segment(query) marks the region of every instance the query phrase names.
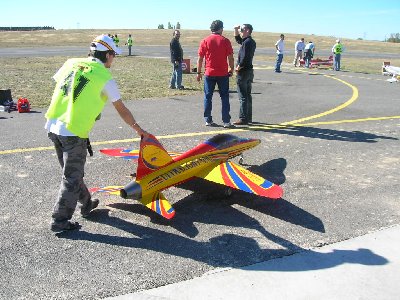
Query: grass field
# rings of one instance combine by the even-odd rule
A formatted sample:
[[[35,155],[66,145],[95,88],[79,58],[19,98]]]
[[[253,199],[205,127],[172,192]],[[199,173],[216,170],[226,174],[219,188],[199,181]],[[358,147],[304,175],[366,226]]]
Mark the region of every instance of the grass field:
[[[148,98],[201,93],[203,84],[197,82],[194,74],[184,75],[184,84],[187,90],[181,91],[167,89],[172,67],[167,59],[159,59],[121,56],[116,59],[112,67],[112,72],[119,85],[124,100],[130,100]],[[52,76],[68,57],[64,56],[49,57],[0,58],[0,89],[11,88],[14,100],[26,96],[34,107],[45,107],[49,104],[54,86]],[[171,39],[173,30],[146,30],[142,29],[118,30],[105,30],[66,30],[19,32],[0,32],[0,48],[8,48],[29,47],[38,48],[60,46],[77,46],[88,47],[93,38],[102,33],[118,34],[122,46],[129,33],[133,35],[134,45],[168,45]],[[365,51],[379,53],[400,53],[400,44],[382,42],[341,39],[347,50],[356,51]],[[358,59],[346,57],[344,53],[342,60],[342,66],[344,70],[367,73],[380,73],[383,60],[375,59]],[[330,50],[335,41],[335,37],[323,37],[311,35],[285,34],[286,49],[292,49],[294,44],[300,37],[304,37],[306,41],[311,40],[316,44],[317,50]],[[183,48],[197,46],[202,39],[209,34],[209,30],[181,30],[182,35],[180,40]],[[265,33],[254,31],[253,36],[257,43],[257,48],[273,48],[276,41],[279,37],[279,33]],[[273,64],[275,57],[257,56],[257,51],[255,59],[264,60]],[[233,31],[225,30],[223,34],[234,42]],[[292,59],[292,53],[288,50],[283,62],[290,63]],[[392,65],[400,65],[400,59],[394,59],[390,61]],[[231,86],[235,87],[234,78],[231,78]]]

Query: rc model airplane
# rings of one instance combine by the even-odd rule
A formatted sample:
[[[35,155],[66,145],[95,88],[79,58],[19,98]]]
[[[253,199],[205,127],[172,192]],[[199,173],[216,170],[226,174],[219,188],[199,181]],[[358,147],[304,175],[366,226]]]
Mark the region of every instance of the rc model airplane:
[[[228,160],[240,155],[245,151],[256,146],[260,143],[259,139],[240,138],[229,134],[220,134],[213,137],[184,153],[167,152],[159,141],[152,134],[140,141],[140,150],[120,149],[104,149],[99,151],[107,155],[129,159],[138,160],[136,178],[124,186],[110,186],[102,188],[93,188],[90,192],[103,192],[120,195],[122,198],[139,200],[144,205],[166,219],[174,218],[175,210],[163,195],[163,190],[197,177],[236,189],[273,199],[281,198],[283,193],[282,188],[238,165]]]

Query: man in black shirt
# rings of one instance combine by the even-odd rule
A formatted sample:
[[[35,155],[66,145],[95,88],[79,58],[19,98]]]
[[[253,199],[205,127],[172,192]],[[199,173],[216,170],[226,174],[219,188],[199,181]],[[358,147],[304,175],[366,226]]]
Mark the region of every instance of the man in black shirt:
[[[240,105],[239,120],[233,123],[236,125],[246,125],[252,122],[252,95],[251,97],[252,84],[254,76],[253,67],[252,63],[256,47],[256,43],[251,36],[253,29],[252,25],[248,24],[244,24],[241,26],[235,26],[234,31],[235,39],[241,46],[239,50],[238,59],[236,68],[237,78],[237,89],[239,97]],[[240,28],[242,36],[238,33]]]
[[[173,68],[169,87],[172,89],[178,89],[183,90],[185,86],[182,86],[182,69],[183,55],[183,51],[181,45],[179,41],[180,36],[180,32],[179,30],[175,30],[173,34],[173,37],[170,43],[170,47],[171,61]]]

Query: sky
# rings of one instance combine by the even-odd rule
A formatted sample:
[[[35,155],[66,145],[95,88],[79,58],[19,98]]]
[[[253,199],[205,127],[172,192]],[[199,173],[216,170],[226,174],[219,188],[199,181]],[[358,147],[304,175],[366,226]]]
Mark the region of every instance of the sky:
[[[240,1],[212,0],[193,1],[189,0],[96,0],[92,1],[82,0],[8,0],[1,3],[0,10],[0,27],[19,26],[52,26],[58,29],[156,29],[159,24],[163,24],[166,29],[169,21],[174,26],[178,21],[183,29],[209,29],[211,22],[218,19],[223,21],[225,30],[232,30],[235,25],[243,23],[252,23],[255,32],[267,32],[322,35],[343,38],[374,40],[384,40],[394,33],[400,32],[400,0],[335,0],[331,1],[321,0],[244,0]]]

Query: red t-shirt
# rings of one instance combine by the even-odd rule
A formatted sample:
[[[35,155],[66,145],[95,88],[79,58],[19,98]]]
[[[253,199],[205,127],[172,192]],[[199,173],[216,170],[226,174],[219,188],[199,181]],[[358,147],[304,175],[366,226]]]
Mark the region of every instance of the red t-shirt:
[[[206,63],[205,68],[205,75],[210,76],[228,76],[228,66],[227,57],[233,53],[233,49],[230,40],[218,34],[212,34],[207,37],[201,41],[198,53],[199,57],[205,57]]]

